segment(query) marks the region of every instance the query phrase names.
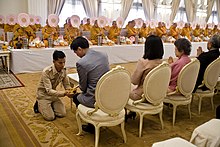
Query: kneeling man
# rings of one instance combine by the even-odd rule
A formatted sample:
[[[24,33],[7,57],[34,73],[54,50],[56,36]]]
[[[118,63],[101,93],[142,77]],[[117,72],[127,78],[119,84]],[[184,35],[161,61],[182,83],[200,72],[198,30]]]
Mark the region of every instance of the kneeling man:
[[[36,114],[38,111],[38,106],[39,108],[39,112],[43,115],[44,119],[50,121],[55,119],[55,116],[62,117],[66,116],[66,110],[64,105],[60,98],[66,96],[71,97],[74,95],[69,92],[70,87],[69,78],[68,80],[66,69],[64,68],[65,64],[66,58],[65,54],[61,51],[55,50],[53,54],[53,64],[47,67],[43,70],[39,85],[37,91],[37,102],[35,103],[34,110]],[[57,87],[61,82],[65,90],[61,91],[56,90]]]

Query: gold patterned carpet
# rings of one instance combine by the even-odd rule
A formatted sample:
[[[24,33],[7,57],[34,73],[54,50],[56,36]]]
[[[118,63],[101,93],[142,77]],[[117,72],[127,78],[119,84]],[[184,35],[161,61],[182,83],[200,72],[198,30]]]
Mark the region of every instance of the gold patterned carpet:
[[[51,146],[64,147],[62,146],[75,147],[90,147],[94,146],[94,135],[85,132],[83,136],[77,136],[78,130],[75,115],[75,106],[71,111],[70,106],[70,99],[64,96],[63,100],[66,105],[67,112],[67,116],[63,118],[57,118],[56,120],[49,122],[43,119],[40,114],[35,114],[32,109],[36,98],[36,90],[40,77],[40,73],[33,73],[31,74],[18,74],[17,76],[26,87],[23,87],[0,90],[0,146],[5,146],[9,147],[18,146],[18,147],[25,146],[29,147],[34,146],[41,146],[46,147]],[[215,111],[211,110],[211,107],[209,99],[204,99],[202,107],[201,115],[198,115],[197,104],[198,101],[195,99],[192,104],[191,108],[192,112],[192,118],[190,121],[186,105],[177,108],[176,124],[173,128],[172,123],[172,110],[164,105],[163,118],[165,127],[162,131],[161,128],[158,115],[152,116],[145,116],[142,137],[138,138],[139,121],[138,117],[134,120],[129,120],[126,124],[127,143],[124,145],[120,127],[118,126],[107,128],[102,128],[100,134],[99,147],[105,147],[119,146],[122,147],[134,147],[139,146],[150,147],[153,143],[177,136],[189,140],[194,129],[199,125],[215,117]],[[129,64],[121,64],[132,73],[136,63],[131,63]],[[220,95],[215,95],[214,102],[215,106],[220,105]],[[69,69],[69,73],[75,72],[75,69]]]

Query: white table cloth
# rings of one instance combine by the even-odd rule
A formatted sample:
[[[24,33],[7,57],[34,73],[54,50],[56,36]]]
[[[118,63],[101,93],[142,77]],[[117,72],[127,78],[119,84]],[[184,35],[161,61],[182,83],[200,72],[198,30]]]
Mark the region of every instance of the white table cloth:
[[[60,47],[58,48],[53,48],[31,49],[11,49],[11,60],[10,64],[11,66],[11,70],[15,73],[22,73],[31,72],[42,71],[45,67],[50,65],[51,63],[52,65],[52,55],[55,49],[56,50],[63,50],[66,55],[66,67],[68,68],[77,66],[76,65],[77,60],[78,62],[79,57],[77,57],[73,51],[68,47]],[[144,46],[145,45],[142,44],[138,45],[126,45],[104,46],[92,46],[89,48],[102,52],[107,53],[109,60],[110,64],[134,62],[138,61],[138,59],[142,57],[144,52]],[[174,49],[174,45],[170,43],[164,43],[164,54],[163,58],[166,59],[170,56],[175,57]],[[192,43],[192,51],[190,56],[196,56],[196,49],[200,46],[206,49],[207,43],[205,42],[196,42]]]

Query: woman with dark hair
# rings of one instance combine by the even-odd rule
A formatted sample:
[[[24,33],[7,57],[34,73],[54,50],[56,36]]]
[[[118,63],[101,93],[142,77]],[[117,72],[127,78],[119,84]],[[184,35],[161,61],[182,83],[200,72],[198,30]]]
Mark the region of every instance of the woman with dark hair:
[[[136,85],[136,86],[130,93],[129,97],[133,100],[140,100],[143,93],[143,83],[146,76],[151,70],[157,66],[162,63],[162,59],[164,52],[162,40],[157,36],[152,35],[148,37],[147,36],[145,43],[144,53],[143,58],[139,59],[137,63],[136,68],[132,76],[131,75],[131,80],[132,84]]]
[[[191,50],[191,42],[188,40],[184,38],[179,38],[181,39],[177,39],[174,43],[175,47],[175,54],[178,59],[174,62],[172,56],[171,58],[170,56],[168,61],[171,65],[171,77],[167,93],[174,91],[177,85],[177,81],[178,75],[181,70],[185,65],[191,61],[189,57]]]

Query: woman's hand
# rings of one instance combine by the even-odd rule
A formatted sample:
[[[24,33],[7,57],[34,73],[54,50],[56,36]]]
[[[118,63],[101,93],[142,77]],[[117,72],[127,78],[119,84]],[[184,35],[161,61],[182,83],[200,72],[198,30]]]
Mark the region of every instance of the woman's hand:
[[[202,53],[203,53],[202,47],[200,45],[197,50],[197,56],[198,56]]]
[[[168,59],[168,63],[170,64],[174,62],[173,59],[174,58],[170,56]]]

